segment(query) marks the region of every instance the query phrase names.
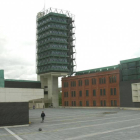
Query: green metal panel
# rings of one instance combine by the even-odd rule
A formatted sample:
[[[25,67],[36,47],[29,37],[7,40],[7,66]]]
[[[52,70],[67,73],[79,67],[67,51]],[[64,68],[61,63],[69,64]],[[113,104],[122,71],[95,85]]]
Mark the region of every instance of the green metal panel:
[[[137,73],[137,69],[135,68],[131,69],[128,69],[128,74],[131,75],[136,75]]]
[[[136,66],[136,62],[130,62],[132,63],[128,63],[128,68],[135,68]]]
[[[122,70],[123,81],[137,79],[139,78],[140,70],[140,57],[132,59],[131,59],[120,61],[120,67],[121,65],[120,69]]]
[[[122,69],[127,69],[128,67],[129,66],[125,63],[121,65],[122,67]]]
[[[140,79],[140,75],[136,76],[139,78],[137,79]]]
[[[123,71],[122,69],[122,74],[123,76],[128,75],[128,71],[129,70],[125,69]]]
[[[137,70],[137,74],[140,74],[140,67],[138,67]]]
[[[4,87],[5,86],[4,83],[4,70],[0,70],[0,87]]]
[[[135,62],[138,64],[136,64],[138,68],[140,65],[140,61]]]
[[[132,80],[138,79],[138,75],[132,75],[128,76],[123,76],[123,81]]]
[[[134,69],[126,69],[122,70],[122,75],[136,75],[137,73],[137,69],[133,68]]]

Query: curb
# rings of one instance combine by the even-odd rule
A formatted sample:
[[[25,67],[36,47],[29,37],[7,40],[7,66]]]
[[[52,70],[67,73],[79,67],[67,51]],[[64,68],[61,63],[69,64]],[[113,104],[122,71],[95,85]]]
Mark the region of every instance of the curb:
[[[122,107],[119,109],[124,110],[140,110],[140,108],[132,108]]]

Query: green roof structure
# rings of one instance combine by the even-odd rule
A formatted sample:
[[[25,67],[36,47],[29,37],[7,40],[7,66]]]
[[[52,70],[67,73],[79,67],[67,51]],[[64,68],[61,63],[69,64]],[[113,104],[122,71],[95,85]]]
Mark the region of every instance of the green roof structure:
[[[99,72],[112,70],[119,69],[119,65],[112,65],[114,66],[110,66],[98,68],[88,70],[80,71],[76,72],[76,75],[81,75],[86,74]]]
[[[88,70],[80,71],[76,72],[75,75],[80,75],[93,73],[112,70],[118,69],[120,70],[121,78],[122,78],[121,81],[125,81],[130,80],[140,79],[140,57],[137,58],[129,59],[125,60],[121,60],[120,63],[121,64],[105,67],[97,68]]]
[[[140,57],[136,58],[124,60],[121,60],[120,62],[121,64],[126,63],[133,62],[140,61]]]

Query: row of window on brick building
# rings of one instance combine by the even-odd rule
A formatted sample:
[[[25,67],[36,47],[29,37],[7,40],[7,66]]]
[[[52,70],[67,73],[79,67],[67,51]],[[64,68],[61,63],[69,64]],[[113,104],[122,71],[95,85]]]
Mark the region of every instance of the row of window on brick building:
[[[116,76],[113,76],[109,77],[109,83],[116,83],[117,79]],[[99,79],[99,84],[106,84],[106,78],[104,77],[100,78]],[[96,85],[97,81],[96,83],[96,78],[95,78],[91,79],[91,81],[92,85]],[[71,87],[76,87],[76,81],[71,81]],[[85,85],[89,85],[90,80],[89,79],[85,79],[84,83],[85,81]],[[82,80],[78,80],[78,85],[81,86],[83,85],[83,81]],[[68,82],[64,82],[64,86],[63,84],[64,87],[68,87]]]
[[[117,106],[117,100],[111,100],[110,104],[111,102],[111,106]],[[100,106],[106,106],[106,100],[101,100],[100,102]],[[77,106],[78,106],[78,105],[76,105],[76,101],[71,101],[71,106]],[[64,104],[64,106],[70,106],[68,101],[65,101]],[[96,100],[93,100],[93,102],[92,106],[96,106]],[[80,106],[83,106],[83,102],[81,101],[79,101],[79,107]],[[89,101],[86,101],[86,106],[90,106]],[[78,102],[77,101],[77,103],[78,103]]]
[[[110,88],[110,95],[116,95],[117,93],[116,88]],[[100,96],[105,96],[106,94],[106,89],[100,89]],[[71,97],[76,97],[76,91],[71,91]],[[85,94],[88,98],[89,94],[89,90],[86,90]],[[68,92],[64,92],[64,97],[69,97],[68,94]],[[96,89],[93,89],[93,96],[96,96]],[[79,91],[79,97],[82,97],[82,91]]]

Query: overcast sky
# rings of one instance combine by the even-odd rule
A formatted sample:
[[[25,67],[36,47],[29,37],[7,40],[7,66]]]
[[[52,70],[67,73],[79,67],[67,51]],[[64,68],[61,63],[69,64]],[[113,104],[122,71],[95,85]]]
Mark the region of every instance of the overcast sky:
[[[128,1],[130,0],[45,0],[45,5],[46,9],[51,7],[70,11],[71,13],[75,15],[76,35],[76,49],[77,53],[76,57],[77,67],[77,71],[85,70],[90,69],[107,66],[119,64],[120,60],[128,59],[138,57],[140,56],[140,1],[134,0]],[[5,78],[10,79],[23,79],[36,80],[35,62],[36,34],[36,14],[42,10],[44,6],[44,0],[0,0],[0,69],[5,69]]]

